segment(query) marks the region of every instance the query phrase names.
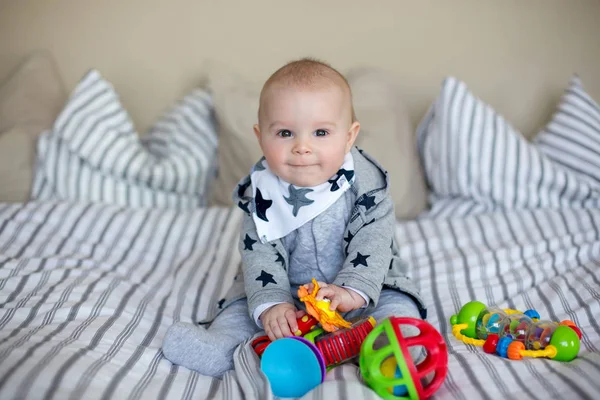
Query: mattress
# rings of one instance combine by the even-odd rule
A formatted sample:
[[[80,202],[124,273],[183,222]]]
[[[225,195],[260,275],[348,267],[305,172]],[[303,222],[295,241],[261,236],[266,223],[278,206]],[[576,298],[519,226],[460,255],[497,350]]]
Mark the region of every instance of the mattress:
[[[214,379],[169,363],[159,350],[167,328],[176,321],[195,322],[210,317],[210,311],[231,285],[240,264],[237,243],[241,211],[227,208],[202,208],[187,212],[152,209],[137,209],[96,204],[45,201],[22,204],[0,204],[0,399],[149,399],[176,398],[273,399],[257,357],[247,341],[238,347],[234,355],[235,368],[220,379]],[[600,391],[600,327],[596,318],[600,315],[600,211],[596,209],[539,209],[491,212],[458,218],[427,218],[397,224],[396,231],[403,259],[410,263],[412,274],[428,304],[428,321],[444,336],[449,354],[448,374],[435,399],[557,398],[598,399]],[[471,299],[487,304],[520,309],[536,309],[544,319],[573,321],[583,332],[579,357],[568,363],[545,359],[507,360],[458,341],[451,333],[450,317]],[[362,381],[357,365],[348,363],[329,371],[325,382],[306,395],[305,399],[338,398],[378,398]]]

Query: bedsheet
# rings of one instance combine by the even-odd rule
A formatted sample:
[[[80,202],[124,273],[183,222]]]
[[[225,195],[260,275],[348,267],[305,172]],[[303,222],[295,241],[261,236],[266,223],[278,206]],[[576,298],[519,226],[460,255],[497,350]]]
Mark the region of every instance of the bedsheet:
[[[151,399],[174,398],[272,399],[267,381],[259,371],[259,361],[247,342],[235,350],[235,370],[228,372],[222,380],[213,379],[171,364],[159,351],[165,331],[175,321],[191,322],[204,319],[232,282],[241,260],[236,248],[241,211],[227,208],[208,208],[187,212],[124,208],[106,205],[62,202],[33,202],[25,204],[0,204],[0,399]],[[428,304],[428,319],[446,339],[449,353],[449,372],[444,384],[436,394],[435,399],[496,399],[513,398],[542,399],[598,399],[600,391],[600,327],[597,319],[600,314],[600,211],[596,209],[541,209],[513,211],[499,211],[458,218],[425,219],[397,224],[397,232],[403,258],[411,264],[413,278],[418,284]],[[511,361],[483,353],[481,349],[460,343],[452,335],[448,318],[470,299],[504,307],[537,309],[542,317],[554,320],[571,319],[584,333],[579,358],[569,363],[538,359]],[[361,381],[357,366],[347,363],[329,372],[325,383],[306,395],[305,399],[378,398]]]

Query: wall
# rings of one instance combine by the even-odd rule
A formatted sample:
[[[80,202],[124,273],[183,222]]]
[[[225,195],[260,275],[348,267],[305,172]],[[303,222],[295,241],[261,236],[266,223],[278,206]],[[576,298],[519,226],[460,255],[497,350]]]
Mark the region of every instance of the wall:
[[[323,58],[342,70],[355,66],[377,66],[393,72],[406,95],[414,123],[419,120],[434,97],[444,76],[452,74],[466,81],[476,94],[489,102],[527,134],[535,132],[548,117],[572,73],[579,72],[591,94],[600,102],[600,0],[516,0],[488,1],[484,0],[420,1],[384,0],[368,2],[359,0],[297,1],[255,0],[251,1],[181,0],[162,1],[124,0],[80,1],[52,0],[0,0],[0,77],[5,75],[32,49],[48,49],[54,54],[67,85],[71,89],[88,68],[97,67],[116,87],[142,132],[162,110],[202,79],[206,60],[215,59],[237,69],[243,75],[260,81],[287,60],[307,55]]]

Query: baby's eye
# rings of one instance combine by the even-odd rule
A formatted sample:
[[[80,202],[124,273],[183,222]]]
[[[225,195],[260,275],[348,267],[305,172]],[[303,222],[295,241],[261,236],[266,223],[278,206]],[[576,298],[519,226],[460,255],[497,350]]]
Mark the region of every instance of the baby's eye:
[[[291,137],[292,135],[291,131],[287,130],[281,130],[278,132],[278,136],[283,137]]]
[[[327,135],[329,133],[325,130],[320,129],[315,131],[315,135],[318,137],[322,137]]]

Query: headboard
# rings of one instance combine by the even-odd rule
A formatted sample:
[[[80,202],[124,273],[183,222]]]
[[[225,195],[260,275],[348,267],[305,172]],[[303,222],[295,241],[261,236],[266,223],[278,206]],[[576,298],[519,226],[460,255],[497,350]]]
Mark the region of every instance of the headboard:
[[[326,60],[341,70],[358,66],[374,66],[393,72],[404,91],[413,122],[417,123],[436,94],[443,76],[453,75],[467,82],[471,89],[506,117],[527,135],[532,135],[547,119],[572,73],[579,73],[592,96],[600,99],[600,3],[596,0],[508,0],[497,2],[476,0],[422,1],[382,0],[369,2],[353,0],[303,1],[259,0],[250,1],[182,0],[157,1],[137,0],[69,1],[65,0],[0,1],[0,78],[4,77],[29,51],[47,48],[54,56],[67,86],[70,90],[88,68],[98,68],[116,87],[140,131],[144,131],[166,106],[202,80],[207,60],[216,60],[234,68],[248,78],[261,81],[284,62],[302,56],[311,56]]]

